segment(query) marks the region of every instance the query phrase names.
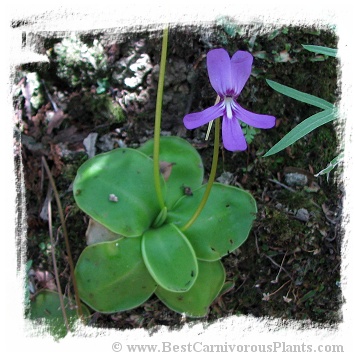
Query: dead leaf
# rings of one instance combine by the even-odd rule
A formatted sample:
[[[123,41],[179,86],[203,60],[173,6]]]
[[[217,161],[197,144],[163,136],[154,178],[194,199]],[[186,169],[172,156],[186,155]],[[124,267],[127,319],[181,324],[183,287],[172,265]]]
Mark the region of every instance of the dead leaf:
[[[79,140],[83,140],[85,138],[85,134],[83,133],[78,133],[78,131],[77,127],[76,127],[72,125],[72,126],[62,130],[55,136],[54,137],[52,141],[54,143],[64,142],[71,143]]]
[[[296,157],[292,154],[292,150],[291,147],[286,147],[286,149],[285,149],[287,154],[290,158],[294,159]]]
[[[50,144],[50,152],[49,156],[54,162],[56,173],[53,175],[56,176],[61,173],[64,164],[61,159],[62,155],[62,151],[60,145],[56,144]]]
[[[67,116],[68,115],[64,114],[63,110],[59,109],[54,113],[54,114],[48,125],[47,130],[47,134],[51,134],[54,128],[58,128]]]
[[[329,210],[325,203],[324,202],[321,206],[323,211],[326,216],[330,216],[332,212]]]
[[[39,288],[52,290],[53,291],[57,291],[57,289],[54,276],[49,272],[47,271],[35,270],[34,273],[33,271],[36,284]]]
[[[90,218],[89,224],[87,228],[86,234],[86,241],[87,245],[91,245],[91,244],[115,240],[123,236],[120,235],[115,233],[114,233],[96,221]]]
[[[285,50],[283,52],[282,50],[279,54],[280,57],[279,62],[287,62],[291,60],[289,53]]]
[[[276,120],[275,128],[278,128],[282,123],[282,119],[278,118]]]
[[[95,148],[97,137],[98,137],[98,133],[90,133],[83,141],[83,145],[84,145],[89,158],[91,158],[95,156],[96,152],[96,146]]]
[[[173,165],[175,165],[175,163],[171,163],[162,161],[160,163],[160,171],[163,176],[164,180],[167,181],[171,174]]]

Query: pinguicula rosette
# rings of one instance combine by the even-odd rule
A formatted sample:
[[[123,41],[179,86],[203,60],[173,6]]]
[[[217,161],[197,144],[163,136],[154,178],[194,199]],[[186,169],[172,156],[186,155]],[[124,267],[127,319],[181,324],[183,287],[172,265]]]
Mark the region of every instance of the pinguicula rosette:
[[[160,160],[166,163],[174,163],[168,177],[160,176],[166,206],[161,210],[154,187],[153,160],[154,141],[150,140],[138,149],[121,148],[100,154],[88,160],[79,169],[72,189],[77,205],[92,219],[87,232],[88,245],[81,254],[76,265],[75,274],[80,297],[90,308],[103,313],[112,313],[132,309],[144,303],[154,294],[172,310],[194,317],[201,317],[207,314],[210,306],[225,284],[225,273],[221,258],[238,248],[247,239],[257,212],[256,202],[249,193],[238,188],[218,183],[213,184],[207,203],[195,222],[187,229],[183,228],[193,215],[200,203],[206,189],[202,159],[194,147],[186,141],[177,137],[161,137],[160,142]],[[187,195],[186,186],[192,191]]]
[[[207,57],[207,69],[211,85],[217,93],[221,100],[213,106],[206,109],[201,112],[188,114],[183,119],[186,129],[194,129],[203,125],[221,116],[223,117],[222,126],[222,138],[224,147],[230,151],[241,151],[246,150],[247,146],[239,120],[251,126],[258,128],[267,129],[271,128],[275,125],[276,119],[274,116],[253,113],[241,107],[237,100],[241,92],[251,73],[253,58],[251,54],[245,51],[237,51],[231,58],[226,50],[222,49],[215,49],[208,52]]]

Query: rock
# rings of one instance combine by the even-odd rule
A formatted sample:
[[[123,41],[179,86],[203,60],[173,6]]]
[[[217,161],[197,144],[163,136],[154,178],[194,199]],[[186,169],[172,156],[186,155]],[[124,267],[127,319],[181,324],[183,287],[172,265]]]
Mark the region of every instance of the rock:
[[[299,220],[304,222],[308,222],[310,215],[307,209],[302,208],[296,211],[295,218]]]
[[[300,173],[293,172],[291,172],[285,174],[285,182],[290,186],[303,186],[307,185],[308,179],[309,178],[305,175]]]

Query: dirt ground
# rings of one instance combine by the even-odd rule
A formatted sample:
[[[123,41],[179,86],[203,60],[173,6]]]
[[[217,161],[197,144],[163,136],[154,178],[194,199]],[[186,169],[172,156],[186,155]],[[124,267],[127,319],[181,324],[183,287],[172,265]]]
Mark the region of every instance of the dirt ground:
[[[343,188],[340,169],[330,174],[329,181],[325,176],[313,177],[337,155],[340,140],[332,123],[324,125],[282,152],[266,158],[261,157],[299,122],[317,112],[316,108],[281,95],[271,89],[264,79],[270,79],[334,103],[340,98],[338,83],[340,76],[337,59],[314,54],[303,49],[302,43],[337,48],[337,36],[329,29],[301,28],[282,28],[265,34],[258,25],[242,28],[223,18],[215,26],[171,28],[169,35],[168,58],[163,107],[163,135],[179,135],[192,143],[202,156],[207,180],[212,158],[212,140],[204,141],[206,127],[190,131],[183,128],[182,119],[185,114],[205,109],[214,103],[215,95],[207,77],[205,56],[209,49],[223,46],[232,54],[238,49],[247,50],[254,54],[253,72],[239,99],[239,103],[253,112],[276,115],[277,127],[256,133],[246,152],[231,153],[222,149],[217,175],[218,180],[250,191],[258,203],[258,215],[247,242],[222,260],[232,287],[213,303],[207,316],[199,321],[209,322],[231,315],[246,315],[280,318],[284,321],[311,321],[322,326],[334,326],[342,320],[340,311],[342,302],[340,280]],[[36,274],[35,288],[57,288],[45,276],[54,275],[46,207],[46,199],[49,183],[41,162],[42,156],[47,160],[61,198],[74,264],[85,247],[85,235],[88,219],[75,204],[71,188],[77,169],[89,157],[83,139],[96,132],[96,154],[121,146],[138,147],[153,135],[154,117],[161,44],[160,32],[151,31],[131,32],[80,33],[77,42],[97,51],[100,64],[93,69],[85,55],[81,62],[69,62],[61,35],[31,34],[38,52],[49,54],[49,64],[29,63],[17,68],[14,78],[15,137],[17,176],[25,181],[26,197],[18,196],[18,204],[25,203],[27,211],[27,231],[26,256]],[[92,311],[89,325],[107,328],[127,329],[139,327],[153,329],[163,325],[174,328],[193,321],[171,311],[154,296],[139,308],[121,313],[103,314]],[[53,230],[56,241],[55,249],[62,289],[68,297],[73,295],[66,250],[57,208],[53,202]],[[296,174],[303,176],[304,182],[297,185],[289,179]],[[34,72],[39,86],[28,86]]]

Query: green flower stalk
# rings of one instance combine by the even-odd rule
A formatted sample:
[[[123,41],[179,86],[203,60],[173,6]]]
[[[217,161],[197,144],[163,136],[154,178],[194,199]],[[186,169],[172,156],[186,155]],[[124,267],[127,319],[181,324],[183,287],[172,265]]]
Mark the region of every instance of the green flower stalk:
[[[220,118],[217,118],[215,122],[215,130],[214,147],[212,163],[211,170],[207,186],[200,204],[194,214],[191,218],[181,229],[182,233],[183,232],[188,229],[195,221],[202,211],[204,207],[207,202],[209,196],[215,179],[217,168],[218,158],[219,154],[220,134]]]
[[[156,106],[155,122],[154,133],[154,150],[153,154],[154,180],[155,188],[159,204],[162,210],[165,208],[165,204],[162,191],[160,177],[159,153],[160,147],[160,131],[161,127],[162,105],[163,97],[164,81],[164,77],[165,73],[167,52],[168,36],[168,30],[167,28],[163,30],[163,38],[160,68],[158,87]]]

